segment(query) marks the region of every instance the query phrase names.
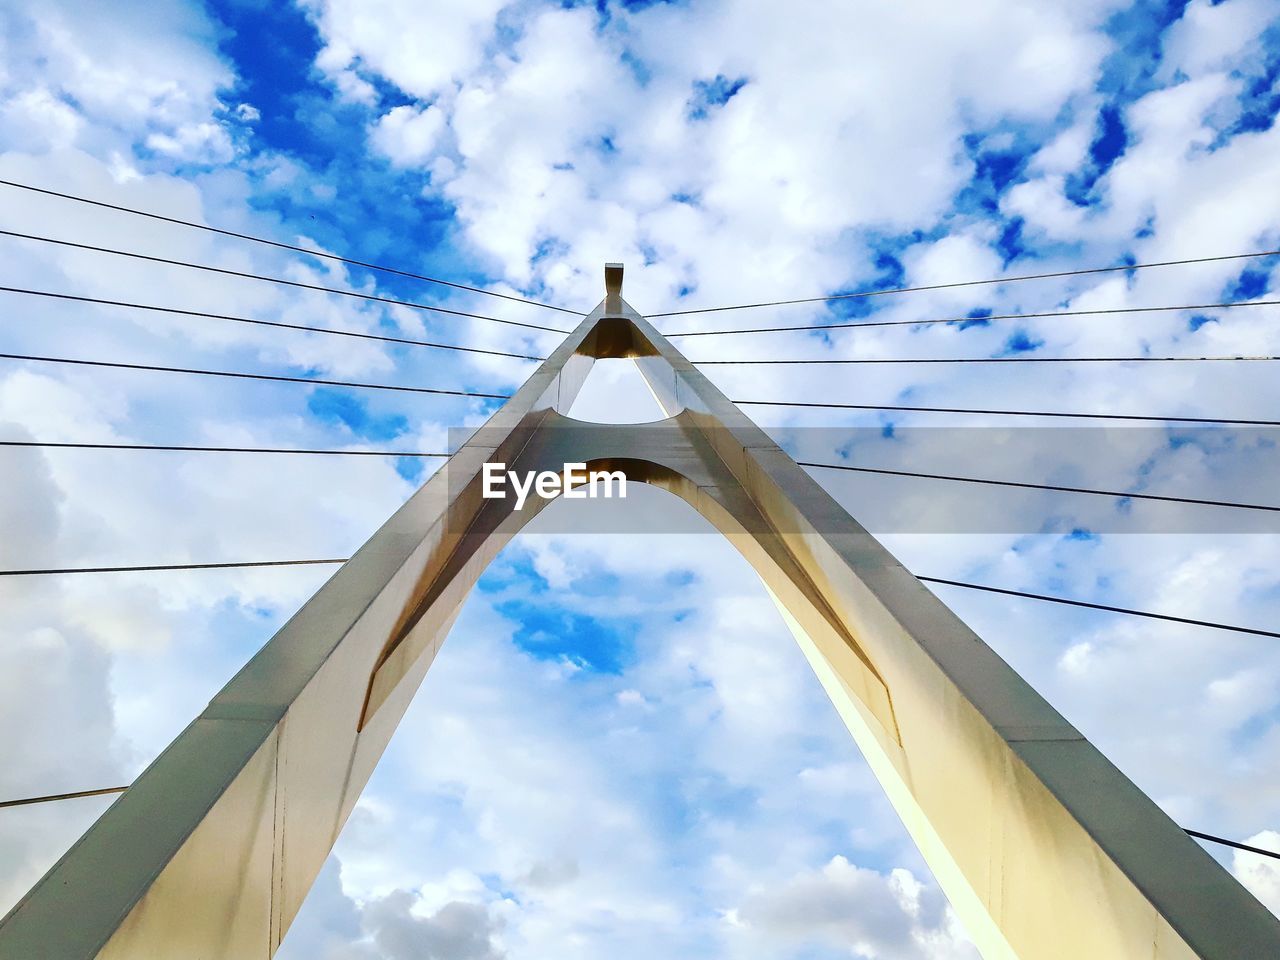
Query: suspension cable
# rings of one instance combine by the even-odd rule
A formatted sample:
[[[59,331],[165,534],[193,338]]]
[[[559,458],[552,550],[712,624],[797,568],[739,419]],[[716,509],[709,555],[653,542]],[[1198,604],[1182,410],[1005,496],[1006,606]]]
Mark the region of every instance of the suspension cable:
[[[1208,362],[1241,361],[1249,362],[1280,360],[1280,356],[1265,355],[1255,356],[1240,355],[1236,356],[1220,355],[1214,356],[1134,356],[1112,357],[1049,357],[1023,356],[949,358],[827,358],[779,359],[690,360],[696,366],[723,365],[794,365],[817,364],[841,365],[854,364],[925,364],[1050,363]]]
[[[1197,423],[1254,426],[1280,426],[1280,421],[1272,420],[1238,419],[1215,417],[1190,417],[1058,412],[1051,411],[1010,410],[841,403],[759,400],[742,399],[729,401],[739,405],[771,406],[801,408],[838,409],[969,414],[1003,416],[1020,416],[1176,423]]]
[[[1079,310],[1066,310],[1005,314],[995,314],[979,317],[972,316],[913,320],[877,320],[751,328],[719,329],[663,334],[668,338],[712,336],[876,327],[946,324],[983,324],[989,321],[1018,320],[1057,317],[1065,317],[1226,309],[1245,307],[1280,305],[1280,300],[1252,300],[1201,304],[1134,307]]]
[[[530,305],[577,316],[583,316],[579,312],[547,303],[419,274],[387,266],[345,257],[338,255],[181,219],[13,181],[0,179],[1,185],[68,200],[230,237],[394,275]]]
[[[0,801],[0,809],[9,808],[55,801],[82,798],[121,793],[128,789],[128,785],[122,786],[102,788],[50,795]]]
[[[1266,505],[1139,493],[1026,482],[960,476],[817,462],[796,461],[798,466],[862,473],[946,481],[1111,497],[1117,498],[1274,512],[1280,512],[1280,506]]]
[[[0,359],[145,371],[176,373],[216,377],[343,387],[506,400],[511,395],[412,386],[343,381],[327,379],[200,369],[153,365],[0,353]]]
[[[1280,859],[1280,852],[1274,851],[1227,839],[1184,827],[1184,832],[1190,836],[1198,839],[1228,846],[1233,848],[1276,859]]]
[[[558,333],[569,333],[569,330],[488,316],[398,299],[240,271],[203,264],[148,255],[135,252],[4,230],[0,230],[0,236],[4,236],[169,265],[276,284],[296,288],[316,291],[368,301],[406,307],[413,309],[483,320],[518,327]]]
[[[1058,604],[1104,611],[1139,617],[1265,637],[1280,639],[1280,632],[1203,620],[1060,597],[947,579],[917,575],[919,581]]]
[[[280,454],[430,458],[447,458],[452,455],[447,453],[387,450],[327,449],[170,445],[128,443],[107,443],[0,440],[0,447],[22,447],[101,450],[202,452],[252,454]]]
[[[908,287],[886,288],[867,291],[842,293],[825,296],[672,311],[650,314],[650,318],[729,311],[742,309],[844,300],[936,290],[1098,274],[1120,271],[1133,271],[1153,268],[1250,259],[1280,255],[1280,249],[1257,252],[1091,268],[998,278],[963,281]]]
[[[347,558],[337,559],[317,559],[227,562],[115,566],[0,570],[0,577],[40,576],[53,575],[175,571],[254,568],[319,565],[338,565],[347,562]]]
[[[437,349],[538,361],[545,360],[545,357],[472,347],[352,331],[311,326],[191,310],[23,288],[0,286],[0,292],[111,306],[185,316],[213,319],[376,341],[427,347]]]

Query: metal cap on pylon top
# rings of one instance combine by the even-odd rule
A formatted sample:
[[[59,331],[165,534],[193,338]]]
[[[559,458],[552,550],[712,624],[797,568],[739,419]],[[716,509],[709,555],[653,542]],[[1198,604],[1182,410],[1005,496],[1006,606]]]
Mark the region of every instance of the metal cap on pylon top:
[[[605,286],[606,290],[605,313],[618,313],[622,311],[621,298],[621,292],[623,280],[624,267],[623,263],[605,263]]]

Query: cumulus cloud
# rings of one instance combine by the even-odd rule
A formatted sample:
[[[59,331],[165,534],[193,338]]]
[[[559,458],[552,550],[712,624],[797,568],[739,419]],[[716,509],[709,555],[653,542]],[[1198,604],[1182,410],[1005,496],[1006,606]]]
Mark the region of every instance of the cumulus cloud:
[[[819,943],[850,948],[859,956],[908,960],[977,957],[974,950],[959,933],[956,922],[935,890],[926,893],[909,871],[899,869],[886,876],[857,866],[838,855],[818,870],[797,875],[776,890],[755,892],[728,916],[730,922],[771,940],[781,949]]]
[[[90,147],[96,150],[127,145],[132,131],[146,130],[171,151],[199,146],[210,163],[227,159],[225,152],[207,150],[216,132],[201,126],[218,107],[218,92],[231,82],[232,74],[211,47],[212,25],[198,12],[180,3],[141,4],[125,3],[110,9],[63,2],[17,3],[8,5],[1,15],[8,35],[24,40],[8,45],[7,99],[44,98],[43,123],[57,122],[64,130],[82,116],[94,120]],[[146,55],[139,55],[137,44],[145,44]]]
[[[407,166],[423,163],[433,157],[437,147],[437,141],[445,126],[446,122],[443,112],[438,107],[430,106],[421,110],[405,105],[394,108],[378,120],[370,135],[371,142],[375,149],[384,154],[396,165]]]
[[[230,160],[233,150],[229,135],[221,125],[213,122],[183,125],[171,133],[153,133],[145,141],[149,148],[173,158],[204,163],[218,163]]]
[[[311,10],[327,44],[318,59],[319,67],[342,77],[345,91],[361,100],[366,89],[357,78],[351,79],[351,71],[363,70],[386,78],[408,94],[427,99],[479,65],[494,27],[494,18],[505,5],[505,0],[453,0],[433,6],[423,30],[415,27],[428,11],[410,0],[379,0],[375,4],[353,0],[307,0],[305,6]]]
[[[1047,117],[1089,86],[1106,45],[1093,31],[1103,11],[1096,5],[1075,5],[1070,12],[986,4],[951,16],[927,3],[818,12],[830,29],[811,30],[812,16],[767,5],[657,6],[632,13],[615,10],[602,26],[591,9],[528,9],[517,16],[519,34],[510,53],[458,73],[459,65],[488,47],[481,39],[412,70],[405,64],[405,36],[352,19],[344,4],[317,4],[317,21],[331,50],[356,51],[400,87],[423,98],[436,96],[457,135],[458,170],[443,191],[459,210],[468,239],[518,281],[537,269],[564,295],[595,287],[597,262],[622,255],[634,265],[629,286],[657,299],[694,284],[712,300],[728,294],[727,278],[765,290],[794,286],[798,278],[821,285],[844,283],[866,268],[855,245],[840,243],[849,227],[908,230],[935,217],[973,171],[960,143],[966,108],[983,116]],[[732,96],[690,119],[689,98],[720,76],[747,78]],[[712,56],[694,37],[724,37],[734,56]],[[548,241],[565,245],[562,255],[538,263],[534,255]],[[889,90],[913,90],[913,96],[886,96]],[[671,199],[677,194],[697,198],[692,205]],[[448,30],[465,29],[465,17]]]
[[[1233,856],[1233,872],[1240,881],[1274,913],[1280,916],[1280,866],[1277,861],[1244,851],[1234,851]],[[1242,841],[1262,849],[1280,850],[1280,831],[1264,830]]]
[[[371,929],[375,941],[388,960],[498,960],[503,954],[495,950],[492,938],[492,924],[487,910],[482,905],[453,901],[446,904],[433,914],[425,917],[414,916],[409,910],[416,900],[410,892],[399,891],[366,906],[363,912],[364,923]]]
[[[84,124],[76,110],[45,88],[26,89],[6,101],[3,107],[3,128],[9,137],[28,146],[39,145],[49,150],[71,147]]]

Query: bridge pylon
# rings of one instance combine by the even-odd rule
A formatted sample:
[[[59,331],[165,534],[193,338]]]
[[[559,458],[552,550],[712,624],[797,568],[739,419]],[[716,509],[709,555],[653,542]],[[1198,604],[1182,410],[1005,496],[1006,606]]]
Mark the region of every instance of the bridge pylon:
[[[513,499],[483,497],[483,466],[498,461],[517,471],[557,470],[578,462],[664,488],[685,500],[733,543],[757,571],[808,661],[971,936],[987,960],[1259,960],[1280,957],[1280,923],[902,565],[622,298],[622,266],[606,265],[606,296],[526,382],[271,639],[0,923],[2,960],[266,960],[275,952],[473,585],[491,560],[547,501],[535,498],[517,511]],[[566,416],[595,359],[633,358],[668,418],[655,424],[587,424]]]

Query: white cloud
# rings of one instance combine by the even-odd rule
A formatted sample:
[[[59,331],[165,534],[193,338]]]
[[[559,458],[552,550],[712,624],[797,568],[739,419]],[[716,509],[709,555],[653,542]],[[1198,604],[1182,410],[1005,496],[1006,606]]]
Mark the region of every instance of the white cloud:
[[[230,160],[233,154],[233,147],[229,136],[223,125],[213,122],[204,122],[183,125],[171,133],[154,133],[147,137],[146,146],[175,159],[209,164],[222,163]]]
[[[850,948],[858,956],[899,960],[958,958],[976,958],[976,951],[958,931],[956,922],[934,889],[926,894],[919,883],[907,870],[895,870],[888,876],[858,867],[839,855],[819,869],[794,876],[779,888],[755,892],[732,913],[743,935],[760,935],[773,943],[775,949],[794,949],[817,943]]]
[[[1234,851],[1232,855],[1234,874],[1248,889],[1274,913],[1280,916],[1280,861],[1244,851]],[[1264,830],[1241,841],[1249,845],[1280,852],[1280,831]]]
[[[394,108],[379,118],[370,133],[370,142],[374,148],[385,155],[397,166],[421,165],[432,157],[446,122],[444,114],[438,107],[432,106],[419,110],[406,104]]]
[[[1006,215],[1022,217],[1027,223],[1040,230],[1050,239],[1069,242],[1080,235],[1086,216],[1086,210],[1065,196],[1065,178],[1059,175],[1053,175],[1021,183],[1012,188],[1001,201],[1001,209]]]
[[[524,10],[513,49],[480,63],[489,41],[483,29],[438,61],[419,58],[433,77],[425,81],[403,63],[404,35],[353,20],[346,4],[318,4],[317,20],[330,48],[354,55],[408,91],[427,99],[446,89],[445,72],[459,87],[437,102],[456,133],[460,164],[444,193],[458,207],[469,241],[518,283],[538,272],[562,298],[594,295],[599,261],[622,257],[633,265],[627,286],[642,301],[660,302],[691,279],[710,300],[778,289],[842,284],[865,270],[856,247],[841,241],[851,226],[907,230],[936,218],[971,172],[959,140],[968,111],[985,117],[1050,118],[1064,100],[1087,89],[1106,45],[1091,31],[1104,11],[1092,5],[1074,5],[1069,13],[988,3],[953,16],[931,4],[805,11],[765,4],[651,8],[637,13],[614,12],[603,28],[590,8]],[[747,80],[735,97],[702,122],[685,117],[695,83],[719,75]],[[551,239],[566,245],[563,253],[531,265],[536,250]],[[697,37],[720,36],[733,56],[714,55]],[[697,208],[669,202],[677,191],[700,197]],[[639,270],[646,246],[656,248],[660,260]],[[632,55],[645,81],[621,59]],[[605,137],[614,143],[614,153],[598,149]],[[829,25],[822,31],[810,29],[816,17]],[[461,30],[470,20],[462,18],[446,30]]]
[[[43,87],[21,92],[5,103],[1,119],[6,139],[12,138],[13,143],[21,143],[28,148],[60,149],[72,146],[83,126],[83,120],[77,111]]]
[[[1085,162],[1094,130],[1091,122],[1077,122],[1064,130],[1036,153],[1030,162],[1030,167],[1033,171],[1061,175],[1077,170]]]
[[[496,960],[503,955],[494,949],[492,922],[484,906],[457,901],[447,903],[430,916],[416,916],[410,911],[416,899],[406,891],[398,891],[363,907],[362,921],[387,960]]]
[[[200,12],[182,3],[120,4],[109,7],[56,2],[17,2],[0,14],[11,36],[33,38],[26,43],[12,45],[6,85],[23,87],[38,76],[40,87],[61,106],[52,109],[62,129],[75,122],[66,115],[67,110],[93,121],[92,146],[97,149],[126,142],[130,130],[147,129],[158,138],[157,143],[186,149],[199,143],[210,163],[225,159],[225,153],[210,154],[207,149],[218,135],[200,128],[218,108],[218,91],[231,81],[231,73],[210,48],[211,26]],[[145,55],[139,55],[140,44],[145,46]]]
[[[429,10],[410,0],[335,0],[306,0],[328,45],[319,58],[321,68],[337,75],[357,64],[364,70],[381,75],[407,93],[425,99],[431,97],[480,64],[486,44],[494,29],[493,19],[505,5],[505,0],[449,0],[433,4]],[[350,79],[344,82],[349,93],[357,90]]]
[[[1257,27],[1280,13],[1280,9],[1273,0],[1232,0],[1212,4],[1206,0],[1193,0],[1187,7],[1181,18],[1171,25],[1163,39],[1162,77],[1168,82],[1179,72],[1195,77],[1208,72],[1225,72],[1238,67],[1243,55],[1262,48]]]

